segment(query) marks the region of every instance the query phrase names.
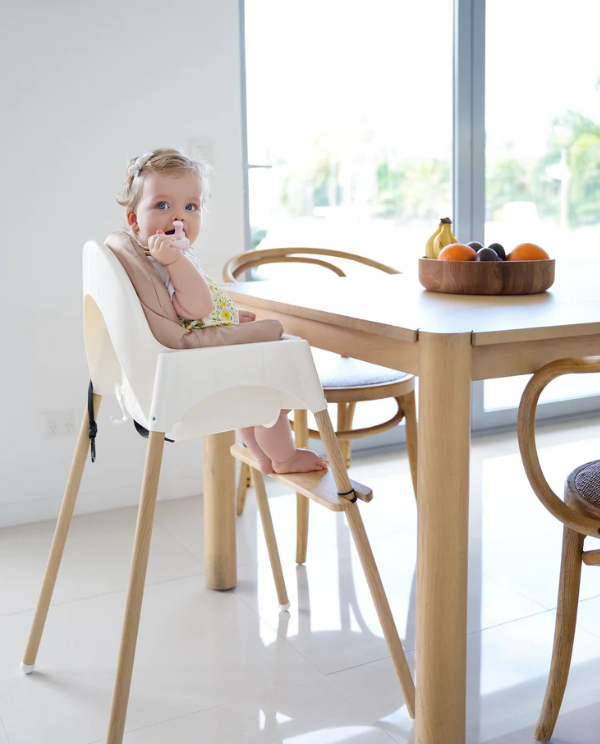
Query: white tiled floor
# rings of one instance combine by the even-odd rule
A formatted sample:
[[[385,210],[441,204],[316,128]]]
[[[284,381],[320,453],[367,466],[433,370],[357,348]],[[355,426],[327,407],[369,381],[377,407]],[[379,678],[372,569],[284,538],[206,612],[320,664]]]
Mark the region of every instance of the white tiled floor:
[[[124,744],[414,744],[414,726],[407,714],[344,517],[312,505],[307,566],[295,567],[295,496],[278,484],[268,482],[270,501],[292,607],[280,614],[252,493],[243,516],[238,521],[238,586],[233,592],[215,593],[204,588],[201,499],[195,498],[158,503]],[[19,663],[29,629],[54,525],[45,522],[0,531],[0,744],[100,744],[106,731],[135,522],[134,508],[75,517],[34,675],[21,676]],[[522,470],[514,433],[473,440],[472,462],[468,672],[468,744],[521,744],[530,740],[545,686],[553,633],[562,529],[532,495]],[[409,659],[414,667],[416,514],[405,453],[357,457],[351,474],[374,489],[374,502],[360,507]],[[597,744],[600,718],[600,569],[584,567],[578,631],[570,680],[554,739],[557,744]],[[541,460],[556,491],[573,466],[598,457],[599,419],[540,429]]]

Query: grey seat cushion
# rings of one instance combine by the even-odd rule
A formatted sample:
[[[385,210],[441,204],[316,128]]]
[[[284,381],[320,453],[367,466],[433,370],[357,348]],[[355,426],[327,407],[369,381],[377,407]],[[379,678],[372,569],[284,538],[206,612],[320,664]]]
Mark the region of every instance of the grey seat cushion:
[[[339,355],[319,349],[311,348],[321,383],[324,389],[359,387],[393,383],[402,381],[411,375],[406,373],[354,359],[343,357]]]
[[[588,464],[578,472],[574,480],[575,487],[580,496],[586,501],[596,507],[600,509],[600,460]]]

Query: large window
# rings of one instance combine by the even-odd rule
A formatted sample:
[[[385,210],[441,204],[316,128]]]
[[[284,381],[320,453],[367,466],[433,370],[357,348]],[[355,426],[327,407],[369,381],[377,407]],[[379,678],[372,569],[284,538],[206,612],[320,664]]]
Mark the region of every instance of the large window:
[[[380,259],[400,268],[412,266],[422,249],[423,235],[428,236],[440,215],[451,215],[452,73],[452,3],[448,0],[428,0],[418,3],[378,0],[366,4],[344,0],[305,0],[296,3],[277,0],[245,0],[246,78],[250,227],[254,246],[261,239],[261,247],[290,246],[335,247]]]
[[[428,0],[418,3],[378,0],[366,4],[344,0],[244,0],[250,247],[305,246],[335,247],[375,258],[415,274],[417,257],[440,216],[453,216],[459,237],[503,243],[509,248],[524,240],[539,243],[560,261],[600,258],[600,61],[595,36],[600,20],[600,5],[594,0],[571,0],[567,14],[561,5],[528,0]],[[474,429],[513,423],[526,377],[474,383]],[[567,380],[554,382],[545,394],[540,416],[552,416],[600,408],[600,376],[591,376],[585,387]],[[384,403],[357,408],[357,426],[384,419],[389,412]],[[260,268],[264,278],[286,275],[287,267]]]
[[[600,258],[600,140],[600,57],[596,34],[600,23],[600,4],[594,0],[570,0],[567,13],[563,3],[545,3],[542,11],[538,0],[486,0],[486,198],[485,235],[488,242],[506,242],[509,246],[527,240],[541,244],[558,260]]]
[[[600,56],[595,39],[600,19],[600,5],[594,0],[570,0],[567,13],[561,3],[545,3],[542,11],[537,0],[486,0],[486,75],[485,79],[486,171],[485,241],[499,242],[510,248],[525,240],[542,245],[557,261],[558,272],[561,262],[600,259]],[[486,412],[503,411],[517,407],[527,377],[485,381],[483,405]],[[551,384],[542,397],[542,402],[548,403],[600,394],[600,374],[580,379],[564,378]],[[579,410],[598,402],[587,400]],[[559,410],[564,413],[577,407],[572,405]],[[558,408],[546,407],[548,412],[559,412]]]

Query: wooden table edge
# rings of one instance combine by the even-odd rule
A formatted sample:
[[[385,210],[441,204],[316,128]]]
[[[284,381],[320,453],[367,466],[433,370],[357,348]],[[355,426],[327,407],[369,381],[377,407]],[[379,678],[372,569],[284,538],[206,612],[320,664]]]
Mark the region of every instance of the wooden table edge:
[[[339,314],[320,310],[314,310],[296,305],[292,305],[274,300],[262,298],[236,291],[235,287],[227,287],[227,293],[237,305],[253,311],[262,317],[274,317],[273,312],[288,317],[303,318],[317,322],[326,323],[333,326],[396,339],[412,343],[417,341],[418,331],[366,320],[362,320]],[[270,311],[266,316],[263,311]]]
[[[473,346],[486,346],[516,342],[535,341],[540,341],[552,339],[592,336],[600,334],[600,323],[583,323],[539,328],[527,328],[498,331],[488,331],[482,332],[472,331],[473,337],[472,342]]]

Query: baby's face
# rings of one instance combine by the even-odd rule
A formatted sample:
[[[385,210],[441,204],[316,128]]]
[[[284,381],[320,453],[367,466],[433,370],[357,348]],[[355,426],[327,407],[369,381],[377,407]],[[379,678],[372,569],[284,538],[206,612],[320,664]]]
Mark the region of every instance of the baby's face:
[[[128,223],[138,236],[143,245],[148,245],[148,238],[160,231],[168,234],[173,232],[173,220],[179,220],[183,223],[186,236],[192,245],[199,235],[201,220],[200,214],[201,190],[199,179],[191,173],[178,176],[159,174],[152,174],[144,179],[142,195],[135,213],[127,212]]]

